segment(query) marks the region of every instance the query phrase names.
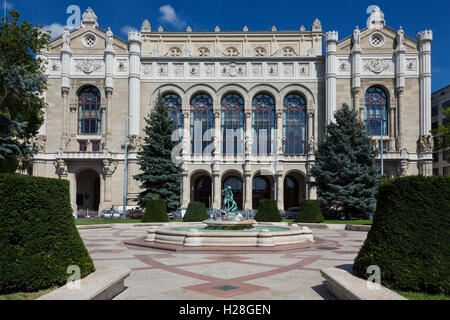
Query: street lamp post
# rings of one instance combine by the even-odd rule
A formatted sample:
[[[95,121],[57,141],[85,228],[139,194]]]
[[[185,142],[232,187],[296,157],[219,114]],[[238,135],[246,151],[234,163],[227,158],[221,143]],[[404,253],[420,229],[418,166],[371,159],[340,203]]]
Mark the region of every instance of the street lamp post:
[[[128,160],[128,121],[130,117],[129,115],[128,115],[125,121],[125,142],[123,146],[125,151],[124,156],[124,184],[123,205],[123,214],[122,219],[126,219],[126,215],[127,197],[127,184],[128,176],[127,172]]]

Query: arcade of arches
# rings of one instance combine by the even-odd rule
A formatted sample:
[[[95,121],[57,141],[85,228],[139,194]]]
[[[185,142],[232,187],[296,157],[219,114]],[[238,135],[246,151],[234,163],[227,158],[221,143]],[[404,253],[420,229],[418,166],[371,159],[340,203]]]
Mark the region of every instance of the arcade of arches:
[[[247,179],[243,179],[241,174],[237,172],[225,173],[222,178],[216,180],[221,181],[220,185],[215,186],[213,178],[208,172],[202,172],[191,175],[190,201],[203,202],[207,208],[220,208],[223,201],[222,190],[230,186],[232,189],[234,198],[239,210],[250,209],[258,209],[259,200],[272,199],[278,201],[278,206],[280,210],[287,210],[292,207],[298,207],[301,200],[307,199],[307,186],[305,178],[302,174],[295,172],[289,173],[283,177],[276,177],[257,174],[247,180],[252,182],[247,187],[246,183]]]

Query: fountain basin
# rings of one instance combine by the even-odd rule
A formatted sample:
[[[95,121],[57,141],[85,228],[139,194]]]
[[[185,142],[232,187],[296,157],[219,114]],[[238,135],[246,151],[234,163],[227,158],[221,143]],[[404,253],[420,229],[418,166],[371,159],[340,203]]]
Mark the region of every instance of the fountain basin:
[[[165,244],[178,245],[188,247],[272,247],[296,244],[307,242],[314,242],[312,231],[306,227],[302,227],[280,223],[256,223],[252,225],[252,229],[238,230],[227,229],[219,230],[213,230],[209,229],[209,225],[205,223],[200,223],[196,225],[192,224],[185,226],[181,225],[173,226],[154,226],[149,229],[147,237],[145,241]]]
[[[244,230],[253,229],[255,224],[256,224],[256,221],[252,220],[246,220],[242,221],[238,220],[214,220],[210,219],[203,222],[203,223],[207,225],[206,229],[215,230]]]

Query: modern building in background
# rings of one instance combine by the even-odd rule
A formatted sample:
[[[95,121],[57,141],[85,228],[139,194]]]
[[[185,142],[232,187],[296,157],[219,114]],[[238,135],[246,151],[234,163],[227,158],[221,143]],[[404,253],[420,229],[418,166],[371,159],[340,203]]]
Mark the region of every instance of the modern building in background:
[[[142,143],[145,116],[149,113],[159,92],[165,97],[176,128],[174,139],[178,139],[183,172],[182,208],[192,201],[202,201],[209,207],[219,208],[221,204],[221,190],[228,185],[232,187],[239,209],[256,209],[260,199],[276,199],[281,210],[297,206],[301,199],[316,199],[316,191],[308,187],[309,171],[315,160],[313,153],[335,111],[345,103],[357,109],[377,149],[383,140],[385,174],[389,176],[422,174],[431,176],[433,167],[431,125],[431,53],[432,31],[426,30],[413,37],[407,36],[401,27],[394,29],[387,26],[382,11],[376,6],[364,27],[343,38],[335,31],[323,33],[321,22],[317,19],[308,30],[302,25],[298,31],[280,31],[274,26],[270,31],[250,31],[246,26],[240,31],[223,31],[218,27],[211,31],[194,31],[189,27],[183,32],[164,31],[162,27],[154,29],[146,19],[140,32],[130,31],[127,40],[114,36],[112,30],[100,28],[94,10],[87,8],[80,26],[51,41],[42,56],[47,62],[48,89],[46,96],[45,122],[35,143],[41,148],[33,163],[33,175],[70,180],[72,205],[74,209],[100,210],[122,205],[124,174],[124,158],[125,124],[128,120],[128,201],[131,205],[141,189],[133,177],[138,171],[137,153]]]
[[[449,85],[433,93],[432,94],[432,129],[437,129],[439,126],[448,124],[450,122],[450,118],[446,117],[441,111],[450,107],[450,85]],[[433,175],[438,176],[450,176],[450,163],[447,161],[450,150],[445,150],[447,151],[433,153]]]

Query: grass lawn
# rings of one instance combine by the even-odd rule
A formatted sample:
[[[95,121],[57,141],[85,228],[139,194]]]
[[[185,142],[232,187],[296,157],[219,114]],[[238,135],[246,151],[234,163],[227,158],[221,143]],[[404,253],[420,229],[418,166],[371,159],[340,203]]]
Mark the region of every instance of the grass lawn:
[[[142,221],[139,219],[78,219],[74,221],[76,221],[76,225],[89,225],[104,224],[123,223],[139,223]]]
[[[0,295],[0,300],[34,300],[56,289],[56,287],[36,292],[27,293],[21,292],[10,294]]]
[[[437,295],[433,295],[425,293],[415,292],[409,292],[394,290],[394,291],[400,295],[401,295],[409,300],[450,300],[450,296],[442,295],[444,294]]]

